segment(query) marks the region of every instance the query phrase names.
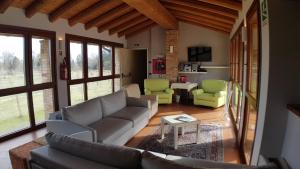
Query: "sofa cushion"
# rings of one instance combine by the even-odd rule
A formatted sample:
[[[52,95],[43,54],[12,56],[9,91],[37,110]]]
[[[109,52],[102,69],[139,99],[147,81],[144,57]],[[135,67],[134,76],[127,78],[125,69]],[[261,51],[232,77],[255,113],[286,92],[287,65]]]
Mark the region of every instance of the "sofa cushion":
[[[119,111],[109,116],[109,117],[113,117],[123,119],[132,121],[134,126],[141,121],[149,118],[149,113],[150,113],[148,108],[142,107],[125,107]]]
[[[127,97],[131,97],[140,98],[141,96],[141,94],[140,89],[138,84],[131,84],[129,85],[125,87],[124,87],[126,91]]]
[[[169,88],[169,80],[165,79],[160,79],[156,78],[158,79],[145,79],[144,82],[144,88],[150,90],[151,92],[162,91],[168,88]]]
[[[121,91],[116,92],[112,94],[107,95],[100,98],[103,109],[103,115],[106,116],[107,116],[116,112],[120,110],[125,107],[126,107],[126,97],[125,92],[121,90]]]
[[[202,83],[202,87],[205,92],[211,93],[215,93],[221,91],[225,91],[227,87],[227,82],[223,80],[203,80]]]
[[[132,121],[116,118],[107,117],[94,123],[88,126],[96,130],[97,134],[97,138],[98,142],[107,143],[109,144],[114,140],[118,138],[128,131],[128,130],[132,129],[133,123]]]
[[[67,107],[66,108],[62,108],[62,114],[63,120],[67,120],[81,125],[86,126],[92,123],[101,119],[102,119],[102,111],[101,104],[99,100],[99,98],[96,98],[92,99],[76,105]]]
[[[102,164],[98,162],[89,160],[84,158],[82,158],[76,155],[72,155],[52,148],[47,147],[49,146],[45,146],[32,150],[31,153],[31,158],[38,166],[42,166],[43,168],[56,169],[100,169],[98,168],[105,169],[115,169],[117,168],[108,165]]]
[[[118,168],[131,169],[136,169],[140,168],[141,153],[139,151],[126,147],[121,146],[107,145],[95,143],[87,142],[71,138],[67,136],[58,135],[56,134],[50,133],[46,135],[46,139],[50,147],[70,154],[76,156],[89,160],[101,163],[102,164],[107,165]],[[84,168],[89,168],[88,166]]]
[[[217,97],[215,97],[214,94],[208,93],[203,93],[200,95],[195,96],[196,98],[197,99],[209,101],[215,101],[219,98]]]
[[[160,99],[169,99],[172,95],[173,94],[169,94],[165,92],[152,92],[153,95],[157,95],[159,98]]]
[[[176,163],[172,161],[167,160],[163,158],[161,158],[153,154],[146,151],[142,153],[142,168],[145,169],[194,169],[194,168],[181,165]],[[202,168],[197,168],[200,169]]]

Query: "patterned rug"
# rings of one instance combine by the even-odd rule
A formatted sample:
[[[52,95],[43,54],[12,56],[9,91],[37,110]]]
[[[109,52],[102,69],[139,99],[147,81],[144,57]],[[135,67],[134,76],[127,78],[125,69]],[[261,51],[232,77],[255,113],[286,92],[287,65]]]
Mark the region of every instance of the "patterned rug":
[[[203,124],[200,128],[200,144],[195,144],[196,138],[196,126],[185,127],[185,135],[179,135],[178,140],[178,148],[176,151],[174,148],[174,140],[173,127],[165,126],[165,138],[161,141],[161,131],[160,127],[157,127],[152,135],[147,136],[137,147],[138,148],[150,151],[164,153],[164,154],[181,156],[194,158],[199,159],[211,160],[223,162],[224,160],[223,137],[223,130],[220,125],[210,124]]]

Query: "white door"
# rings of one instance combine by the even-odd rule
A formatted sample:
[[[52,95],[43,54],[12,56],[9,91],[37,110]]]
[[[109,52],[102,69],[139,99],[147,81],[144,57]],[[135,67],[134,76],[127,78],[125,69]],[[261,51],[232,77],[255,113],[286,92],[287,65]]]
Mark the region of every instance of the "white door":
[[[131,50],[123,48],[115,48],[115,57],[119,59],[120,61],[120,65],[116,65],[116,66],[120,66],[120,70],[121,86],[125,86],[131,83],[132,83],[132,73],[134,72],[131,72],[132,68],[133,64],[132,66],[133,61],[132,61],[134,58],[133,53],[135,53]]]

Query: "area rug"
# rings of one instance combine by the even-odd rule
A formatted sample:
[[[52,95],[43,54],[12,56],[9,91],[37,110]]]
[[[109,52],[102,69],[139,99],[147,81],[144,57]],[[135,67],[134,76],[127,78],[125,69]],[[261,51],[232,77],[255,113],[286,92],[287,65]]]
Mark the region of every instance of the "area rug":
[[[174,155],[188,157],[198,159],[212,160],[222,162],[224,161],[223,135],[223,130],[221,125],[211,124],[202,124],[200,128],[200,144],[195,144],[196,138],[196,126],[185,127],[185,135],[179,135],[178,140],[178,148],[176,151],[174,148],[174,138],[173,127],[165,126],[165,137],[162,141],[161,136],[161,128],[157,127],[152,134],[148,136],[144,139],[141,142],[137,147],[138,148],[150,151],[157,152],[170,155]]]

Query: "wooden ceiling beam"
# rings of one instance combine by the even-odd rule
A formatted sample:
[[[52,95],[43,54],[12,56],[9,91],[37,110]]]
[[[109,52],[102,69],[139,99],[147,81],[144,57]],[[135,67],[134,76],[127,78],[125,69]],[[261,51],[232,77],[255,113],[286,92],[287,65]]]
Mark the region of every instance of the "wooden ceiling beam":
[[[194,21],[196,20],[190,20],[192,19],[182,17],[178,17],[179,21],[194,25],[207,28],[213,30],[217,30],[224,33],[229,34],[230,32],[230,30],[216,25],[206,23],[202,22]]]
[[[122,1],[126,3],[130,6],[134,8],[141,13],[158,24],[162,27],[166,29],[177,29],[178,27],[178,22],[174,16],[157,0],[124,0]]]
[[[7,9],[14,1],[15,0],[3,0],[1,1],[0,2],[0,13],[4,13]]]
[[[49,2],[52,2],[48,0],[35,0],[37,1],[33,1],[25,10],[25,13],[26,17],[30,18],[34,15]]]
[[[71,8],[83,1],[80,0],[71,0],[64,3],[64,4],[59,7],[49,14],[49,21],[52,22],[56,21],[57,19],[63,15],[63,14],[69,10],[73,9]]]
[[[164,4],[167,9],[181,12],[185,12],[194,15],[198,15],[196,16],[201,17],[214,20],[221,22],[230,24],[234,24],[235,23],[235,19],[221,15],[220,15],[213,13],[201,10],[186,6],[182,6],[175,4],[168,3],[164,3]]]
[[[200,17],[199,17],[195,15],[188,14],[183,12],[172,12],[175,17],[183,17],[188,18],[192,20],[194,20],[200,22],[208,23],[220,26],[228,29],[232,29],[233,24],[232,26],[232,24],[228,24],[213,20]]]
[[[232,10],[225,8],[209,4],[198,1],[190,0],[183,0],[185,1],[179,0],[162,0],[162,2],[168,2],[173,4],[177,4],[178,5],[190,7],[196,9],[198,9],[209,12],[221,15],[236,19],[238,16],[238,12],[234,10]]]
[[[242,2],[231,0],[197,0],[200,1],[211,4],[227,8],[234,10],[239,11],[242,9]]]
[[[103,32],[105,30],[111,29],[115,27],[130,21],[131,20],[139,16],[141,16],[141,14],[135,10],[130,12],[129,12],[122,16],[107,23],[99,27],[98,28],[98,32]]]
[[[123,36],[127,34],[131,34],[139,30],[145,28],[143,27],[147,27],[154,23],[152,20],[148,19],[148,20],[141,23],[139,23],[118,33],[118,37],[119,37]]]
[[[208,26],[200,23],[187,20],[181,19],[180,21],[185,23],[194,25],[202,27],[215,31],[220,32],[226,34],[228,34],[229,36],[230,32],[229,31],[225,31],[221,29],[213,27]]]
[[[152,23],[152,24],[146,26],[140,29],[135,31],[132,33],[126,34],[125,37],[126,39],[131,37],[137,34],[145,31],[152,28],[153,26],[158,25],[156,23]]]
[[[123,2],[119,0],[102,0],[98,2],[81,11],[80,12],[69,19],[68,20],[70,26],[76,25],[75,24],[80,22],[83,18],[85,18],[90,15],[96,12],[102,11],[100,13],[100,15],[103,14],[108,11],[122,4]]]
[[[85,24],[85,29],[89,29],[94,26],[101,26],[106,23],[123,15],[128,12],[133,10],[134,9],[130,7],[126,4],[123,4],[119,6],[97,17],[91,20]]]
[[[111,35],[115,33],[120,32],[127,29],[131,27],[147,20],[148,20],[148,18],[142,15],[140,16],[139,16],[135,18],[128,22],[124,23],[109,30],[109,34]]]

